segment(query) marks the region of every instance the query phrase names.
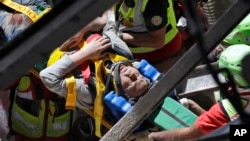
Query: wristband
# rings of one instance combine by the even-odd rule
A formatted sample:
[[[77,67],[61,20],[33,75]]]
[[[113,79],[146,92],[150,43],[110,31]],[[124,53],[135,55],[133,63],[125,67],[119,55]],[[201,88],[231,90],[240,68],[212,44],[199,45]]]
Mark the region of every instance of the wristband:
[[[187,98],[183,98],[178,101],[184,106],[184,107],[189,108],[188,99]]]

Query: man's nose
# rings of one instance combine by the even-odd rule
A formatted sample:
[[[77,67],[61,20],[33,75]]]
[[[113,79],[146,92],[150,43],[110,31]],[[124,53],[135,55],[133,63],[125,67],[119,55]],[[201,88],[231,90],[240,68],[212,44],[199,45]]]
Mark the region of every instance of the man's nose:
[[[131,73],[130,77],[132,81],[133,79],[133,81],[137,80],[137,77],[135,73]]]

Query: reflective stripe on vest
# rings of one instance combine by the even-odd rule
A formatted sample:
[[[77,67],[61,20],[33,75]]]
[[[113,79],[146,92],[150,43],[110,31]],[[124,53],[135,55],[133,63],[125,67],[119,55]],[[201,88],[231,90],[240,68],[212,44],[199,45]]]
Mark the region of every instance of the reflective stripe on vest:
[[[30,114],[25,111],[14,102],[13,104],[11,120],[12,122],[11,126],[14,131],[31,138],[35,138],[42,137],[43,133],[43,126],[44,118],[43,120],[44,114],[44,112],[45,108],[41,108],[41,111],[39,111],[39,115],[40,116],[36,117]],[[41,107],[43,105],[44,107],[44,101],[42,101],[41,103]],[[16,97],[15,98],[16,100]]]
[[[64,135],[69,132],[70,126],[70,111],[69,111],[62,115],[55,117],[53,116],[56,110],[55,108],[55,104],[54,103],[50,101],[49,103],[50,107],[50,109],[51,115],[50,113],[48,117],[47,130],[47,136],[50,137],[58,137]]]
[[[32,90],[31,86],[32,88],[30,77],[28,76],[22,76],[19,81],[19,83],[17,87],[16,94],[18,96],[25,99],[33,100]]]
[[[224,99],[221,101],[223,108],[224,108],[227,115],[230,119],[231,121],[235,119],[238,115],[238,114],[234,107],[228,99]],[[250,108],[249,101],[248,99],[243,99],[242,97],[241,102],[242,100],[242,106],[244,107],[244,111],[246,108],[246,110]]]
[[[16,95],[15,95],[13,103],[11,120],[12,122],[11,126],[14,131],[31,138],[39,138],[43,136],[44,128],[46,127],[44,122],[47,121],[46,126],[47,124],[46,135],[48,137],[58,137],[64,135],[69,132],[70,120],[71,116],[69,111],[59,116],[55,116],[56,109],[55,107],[55,103],[51,101],[48,102],[50,103],[45,104],[45,100],[42,100],[38,101],[40,106],[37,110],[38,115],[36,116],[35,116],[30,113],[26,111],[21,107],[16,102],[17,97],[24,98],[26,98],[18,96],[20,95],[22,96],[27,94],[32,95],[31,87],[34,87],[30,80],[28,81],[29,76],[25,76],[25,81],[19,81],[19,83],[22,83],[29,82],[30,86],[20,84],[18,84],[26,87],[18,87],[21,88],[27,88],[26,90],[24,89],[20,89],[25,92],[19,92],[19,89],[16,90]],[[47,119],[45,119],[45,112],[49,113]],[[27,98],[30,100],[34,100],[35,99],[30,99],[30,97]]]
[[[148,1],[149,0],[135,0],[135,6],[137,7],[133,8],[123,9],[123,7],[124,3],[122,3],[119,9],[119,13],[121,14],[123,18],[123,23],[124,21],[126,22],[126,26],[121,24],[119,28],[123,31],[140,32],[146,32],[147,30],[145,25],[143,16],[142,14],[145,10],[146,5]],[[168,29],[165,35],[165,39],[164,43],[165,45],[171,41],[176,35],[178,32],[178,30],[176,24],[175,14],[174,12],[172,0],[168,0],[169,5],[166,12],[167,12],[167,20],[168,18],[167,28],[171,28],[172,29]],[[157,49],[150,47],[130,47],[130,50],[134,53],[145,53],[153,51]],[[133,23],[129,21],[134,21]],[[118,16],[120,15],[115,15]]]
[[[23,117],[23,115],[21,115],[18,111],[14,110],[12,112],[12,116],[15,117],[16,120],[20,122],[18,123],[22,123],[24,127],[25,126],[27,128],[32,130],[33,131],[37,130],[38,125],[33,125],[27,122]],[[15,107],[14,109],[16,109]]]

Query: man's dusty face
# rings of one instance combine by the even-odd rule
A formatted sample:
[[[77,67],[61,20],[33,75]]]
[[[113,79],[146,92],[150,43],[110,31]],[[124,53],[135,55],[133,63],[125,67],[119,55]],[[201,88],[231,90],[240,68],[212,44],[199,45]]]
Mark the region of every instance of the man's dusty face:
[[[137,69],[131,66],[127,66],[123,65],[121,66],[120,67],[120,72],[121,84],[125,93],[130,97],[132,98],[140,96],[146,92],[148,88],[148,83],[146,78],[142,75],[141,74]]]

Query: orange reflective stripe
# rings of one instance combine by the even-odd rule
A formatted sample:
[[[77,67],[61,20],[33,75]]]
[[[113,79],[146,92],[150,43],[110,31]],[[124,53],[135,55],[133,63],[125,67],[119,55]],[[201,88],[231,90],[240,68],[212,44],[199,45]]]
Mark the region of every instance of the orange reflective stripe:
[[[76,88],[76,84],[75,79],[73,75],[70,75],[72,76],[66,78],[67,92],[66,100],[66,104],[65,105],[66,109],[75,109],[76,105],[76,94],[77,96]]]

